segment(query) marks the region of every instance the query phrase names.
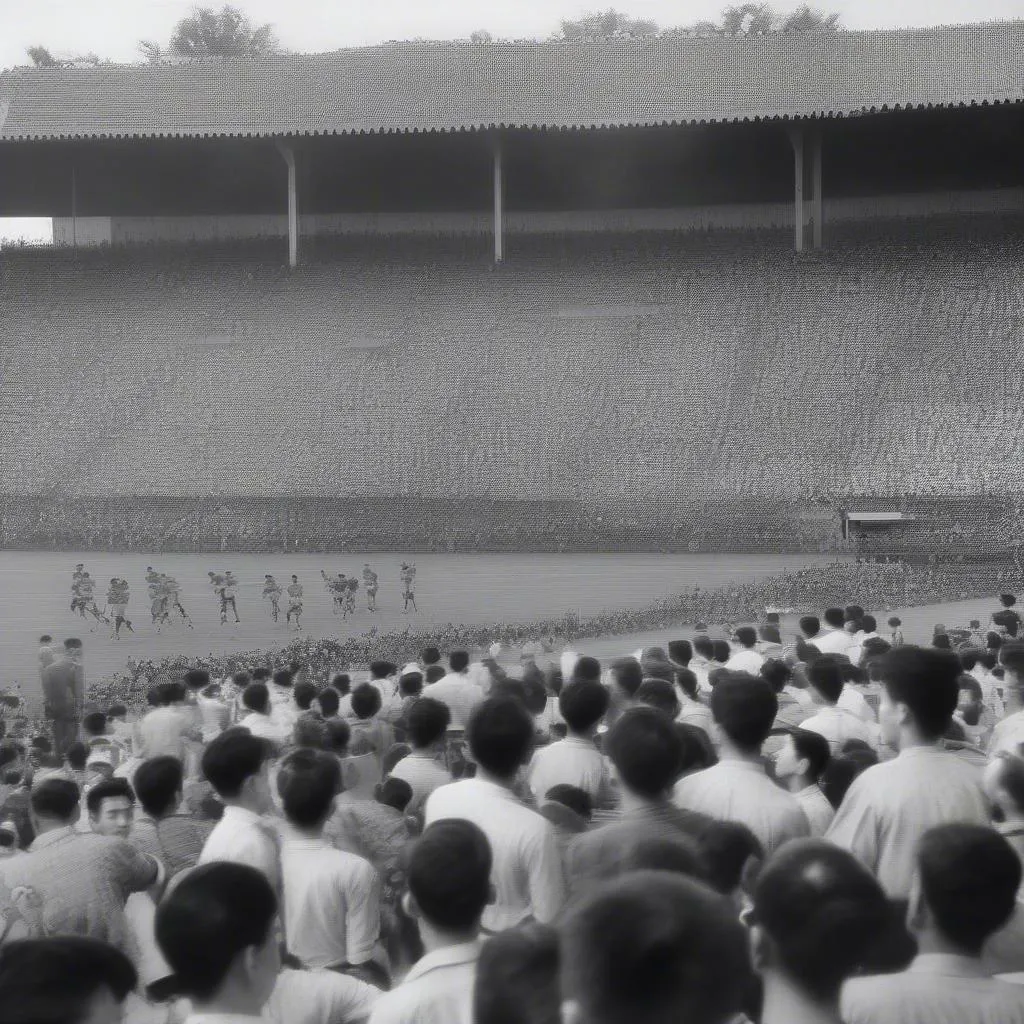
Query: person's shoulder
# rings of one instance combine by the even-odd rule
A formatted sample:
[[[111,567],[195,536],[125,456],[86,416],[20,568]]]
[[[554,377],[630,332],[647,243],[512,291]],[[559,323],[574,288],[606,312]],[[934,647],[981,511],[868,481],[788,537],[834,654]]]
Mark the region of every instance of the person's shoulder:
[[[423,987],[418,978],[405,981],[393,989],[381,995],[374,1004],[369,1017],[369,1024],[414,1024],[423,1017]]]
[[[867,1024],[877,1019],[881,1021],[884,1017],[876,1016],[876,1012],[891,1007],[891,1002],[894,997],[906,991],[907,976],[906,971],[892,974],[862,976],[848,980],[842,987],[841,998],[841,1006],[843,1019],[851,1024]]]

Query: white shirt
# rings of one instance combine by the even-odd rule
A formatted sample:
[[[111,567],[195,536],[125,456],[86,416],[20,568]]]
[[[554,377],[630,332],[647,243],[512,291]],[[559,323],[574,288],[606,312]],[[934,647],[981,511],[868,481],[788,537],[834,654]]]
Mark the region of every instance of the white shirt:
[[[876,631],[868,633],[859,632],[853,636],[854,643],[846,654],[853,665],[859,665],[863,652],[864,647],[869,640],[877,638],[882,639]]]
[[[257,712],[251,712],[238,722],[239,726],[247,729],[253,736],[280,744],[287,742],[290,732],[277,725],[268,715]]]
[[[429,755],[414,751],[396,763],[389,776],[407,781],[412,790],[412,798],[406,810],[408,814],[418,814],[427,799],[433,791],[454,781],[451,774],[445,767]]]
[[[856,644],[855,638],[843,629],[839,629],[826,632],[822,632],[810,641],[822,654],[836,654],[849,656],[850,651]]]
[[[289,941],[289,949],[306,967],[321,969],[346,964],[361,964],[371,959],[380,931],[380,879],[371,864],[359,856],[336,849],[325,840],[305,837],[286,826],[283,836],[281,855],[285,912],[285,931]]]
[[[909,897],[915,865],[915,846],[924,832],[935,825],[958,822],[990,826],[988,807],[981,787],[982,771],[953,753],[935,746],[909,748],[895,758],[870,767],[855,780],[846,795],[825,838],[857,856],[877,877],[891,899],[905,899]]]
[[[436,682],[424,687],[421,696],[436,699],[447,705],[451,713],[451,722],[449,728],[453,730],[466,730],[473,708],[484,699],[484,693],[465,674],[450,673]]]
[[[1024,711],[1019,711],[1010,715],[995,725],[989,744],[988,752],[992,755],[1002,752],[1018,753],[1018,744],[1024,743]]]
[[[814,784],[794,794],[805,814],[810,825],[810,833],[813,838],[820,838],[824,836],[835,816],[835,811],[831,804],[818,785]]]
[[[592,740],[574,736],[568,736],[536,751],[529,767],[528,776],[530,789],[539,804],[551,788],[558,785],[569,785],[577,787],[587,792],[595,803],[606,801],[610,794],[609,770],[603,757]]]
[[[853,686],[846,684],[843,688],[836,706],[841,709],[849,711],[865,722],[874,724],[876,720],[875,714],[870,705],[862,693]]]
[[[146,714],[138,725],[138,732],[140,743],[139,755],[145,760],[158,756],[172,756],[184,762],[186,734],[191,726],[190,716],[185,710],[169,706],[154,709]]]
[[[757,651],[750,649],[740,649],[734,653],[725,664],[725,668],[731,671],[744,672],[754,675],[758,674],[765,659]]]
[[[531,916],[541,923],[550,923],[561,909],[565,899],[565,886],[559,849],[553,826],[538,813],[519,801],[511,791],[489,781],[473,777],[436,789],[425,804],[425,825],[443,819],[458,818],[472,821],[485,833],[491,846],[493,860],[492,879],[496,892],[496,902],[485,909],[482,921],[486,929],[494,933],[516,925]]]
[[[875,750],[880,745],[878,728],[870,725],[854,714],[837,706],[821,706],[817,713],[803,722],[800,728],[819,734],[829,741],[831,753],[837,756],[847,740],[856,739],[867,743]]]
[[[907,971],[893,974],[852,979],[844,985],[841,998],[842,1020],[848,1024],[997,1024],[1024,1024],[1024,988],[994,979],[984,971],[980,962],[972,958],[942,954],[923,954],[917,956]]]
[[[748,761],[723,760],[716,765],[683,778],[675,785],[673,801],[677,807],[702,813],[718,820],[739,822],[752,830],[769,854],[789,839],[809,837],[810,825],[797,799],[771,781],[760,765]]]
[[[271,826],[255,813],[237,806],[226,806],[222,817],[208,837],[198,861],[198,865],[216,861],[226,861],[250,865],[265,873],[275,891],[279,891],[279,860],[277,844]]]
[[[263,1011],[263,1019],[279,1024],[348,1024],[366,1019],[382,994],[377,988],[348,975],[330,971],[303,971],[284,969],[278,977],[274,990]]]
[[[399,986],[381,997],[373,1008],[369,1024],[473,1024],[473,997],[477,965],[482,945],[481,940],[441,949],[427,954],[416,963]]]

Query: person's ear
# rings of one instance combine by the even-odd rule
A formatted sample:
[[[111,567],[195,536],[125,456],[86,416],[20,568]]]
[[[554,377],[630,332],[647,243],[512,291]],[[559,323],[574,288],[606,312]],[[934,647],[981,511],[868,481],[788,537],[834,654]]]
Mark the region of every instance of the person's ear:
[[[773,965],[774,957],[774,946],[771,940],[760,925],[753,925],[750,929],[750,945],[752,966],[759,972]]]
[[[912,714],[907,704],[898,701],[895,706],[896,710],[896,720],[901,727],[907,726],[912,721]]]
[[[797,773],[802,776],[808,774],[810,770],[809,760],[806,758],[802,758],[796,763]]]
[[[415,899],[410,891],[406,890],[402,895],[401,900],[401,904],[404,912],[410,919],[415,920],[421,917],[421,912]]]
[[[582,1024],[583,1019],[579,1004],[574,1000],[565,1000],[561,1003],[560,1014],[562,1024]]]

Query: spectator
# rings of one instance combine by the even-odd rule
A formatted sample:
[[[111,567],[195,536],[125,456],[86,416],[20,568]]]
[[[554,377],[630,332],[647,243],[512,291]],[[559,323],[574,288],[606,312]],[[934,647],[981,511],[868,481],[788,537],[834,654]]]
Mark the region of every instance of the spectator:
[[[850,739],[857,739],[876,749],[879,745],[877,731],[855,714],[838,705],[845,688],[845,669],[841,660],[825,654],[807,667],[807,677],[812,697],[818,708],[817,713],[806,719],[800,727],[804,730],[820,734],[828,741],[832,754],[838,753],[845,742]]]
[[[707,881],[718,892],[729,899],[736,906],[737,915],[753,892],[753,887],[765,858],[764,850],[758,839],[746,826],[736,822],[711,820],[697,836],[698,847],[707,872]]]
[[[409,709],[406,721],[407,733],[412,746],[412,752],[398,762],[391,771],[391,777],[404,780],[411,786],[412,799],[408,809],[409,814],[420,816],[427,799],[436,789],[453,781],[451,775],[441,762],[445,747],[445,738],[451,715],[448,706],[435,699],[425,697],[420,699]]]
[[[139,740],[138,756],[143,759],[161,756],[177,757],[184,765],[186,756],[186,741],[190,739],[201,741],[203,733],[192,724],[191,716],[175,705],[184,695],[183,691],[173,683],[164,683],[155,688],[153,709],[144,716],[138,727]]]
[[[835,654],[847,657],[856,645],[853,635],[844,628],[847,620],[843,609],[830,608],[825,611],[823,616],[826,628],[817,637],[813,638],[814,646],[823,654]]]
[[[564,864],[570,842],[577,836],[588,830],[593,814],[593,805],[589,794],[583,790],[569,785],[556,785],[549,790],[538,804],[538,811],[553,825]]]
[[[829,744],[821,734],[801,729],[794,729],[787,738],[785,744],[776,757],[776,777],[795,795],[808,819],[812,837],[819,838],[824,836],[834,817],[835,811],[823,792],[819,784],[830,759]]]
[[[1005,702],[1005,717],[995,725],[989,745],[989,753],[994,754],[1003,751],[1015,752],[1024,740],[1024,642],[1005,643],[1000,649],[998,659],[1004,670],[1003,694]]]
[[[280,668],[273,673],[271,683],[267,688],[268,704],[265,712],[270,718],[276,732],[286,737],[290,735],[300,712],[295,704],[294,697],[295,676],[293,670],[288,668]]]
[[[639,662],[633,658],[620,658],[611,662],[608,674],[610,701],[607,716],[607,723],[609,730],[618,718],[635,703],[637,693],[643,680],[643,673]]]
[[[466,731],[473,710],[484,698],[483,691],[468,677],[469,655],[464,651],[453,651],[449,657],[450,672],[440,680],[425,686],[422,692],[423,697],[429,697],[440,701],[448,706],[452,717],[450,731]]]
[[[321,719],[326,722],[336,719],[339,713],[340,697],[337,690],[331,687],[328,687],[317,694],[316,701]]]
[[[558,933],[551,927],[531,923],[506,931],[490,939],[483,947],[480,953],[474,990],[472,1024],[561,1024],[561,1004],[559,984],[559,948]]]
[[[56,753],[62,755],[77,738],[81,702],[84,697],[82,690],[81,642],[75,639],[67,639],[60,658],[42,669],[42,684],[44,700],[44,713],[52,728]]]
[[[680,709],[676,718],[677,722],[687,724],[703,730],[710,737],[713,726],[713,722],[710,710],[699,698],[699,682],[696,674],[688,668],[681,668],[676,671],[676,680],[679,692]]]
[[[280,749],[288,740],[298,715],[288,716],[291,723],[289,729],[280,724],[283,720],[279,714],[276,722],[271,713],[271,701],[266,684],[255,682],[248,685],[243,692],[242,699],[243,706],[248,713],[239,721],[238,726],[246,730],[254,737],[269,743],[276,749]],[[289,700],[292,693],[289,688]],[[285,707],[279,703],[278,708]]]
[[[735,636],[736,650],[725,664],[726,669],[736,672],[743,672],[753,675],[757,675],[765,659],[756,651],[757,635],[755,628],[744,626],[736,630]]]
[[[637,703],[643,705],[651,707],[659,711],[671,720],[675,721],[680,711],[681,703],[675,687],[671,682],[661,678],[646,678],[637,692]]]
[[[127,839],[132,825],[134,815],[135,795],[127,780],[111,778],[97,783],[87,794],[86,801],[90,825],[93,832],[102,835]]]
[[[371,683],[365,683],[355,688],[352,694],[351,747],[353,754],[373,752],[381,763],[386,752],[395,743],[394,730],[381,716],[382,700],[379,689]]]

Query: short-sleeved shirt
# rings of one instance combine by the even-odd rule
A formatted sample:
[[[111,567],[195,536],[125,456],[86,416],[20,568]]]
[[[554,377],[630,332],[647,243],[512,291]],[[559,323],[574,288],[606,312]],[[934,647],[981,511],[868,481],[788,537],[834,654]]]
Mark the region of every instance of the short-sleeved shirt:
[[[442,764],[430,756],[415,751],[396,763],[390,774],[393,777],[405,781],[410,785],[413,794],[412,799],[406,810],[408,814],[418,814],[427,799],[433,791],[453,781],[451,774]]]
[[[844,744],[851,739],[865,742],[873,749],[877,749],[880,742],[878,729],[853,713],[837,706],[825,706],[801,724],[802,729],[817,733],[828,741],[832,755],[839,754]]]
[[[366,1019],[383,994],[377,988],[348,975],[329,971],[303,971],[284,969],[278,976],[273,992],[263,1010],[263,1017],[277,1024],[345,1024]]]
[[[451,673],[436,682],[428,685],[422,690],[422,696],[436,699],[447,705],[451,713],[450,730],[465,730],[473,710],[484,698],[484,692],[464,674]]]
[[[144,814],[135,816],[127,841],[140,851],[153,857],[162,863],[170,877],[197,864],[206,841],[213,829],[213,823],[200,821],[186,814],[173,814],[157,820]]]
[[[813,784],[794,794],[808,818],[812,837],[819,838],[824,836],[835,816],[835,810],[817,784]]]
[[[610,781],[608,768],[602,755],[592,740],[574,736],[567,737],[541,748],[534,755],[528,771],[529,785],[535,799],[540,803],[552,787],[559,785],[571,785],[588,793],[594,803],[608,802],[610,794]]]
[[[138,733],[140,740],[139,754],[144,760],[159,756],[172,756],[184,763],[186,736],[191,727],[191,716],[181,708],[161,707],[148,712],[138,725]]]
[[[271,826],[259,816],[241,807],[228,806],[204,845],[198,863],[203,864],[215,861],[226,861],[250,865],[263,872],[277,893],[280,889],[280,870],[277,840]]]

